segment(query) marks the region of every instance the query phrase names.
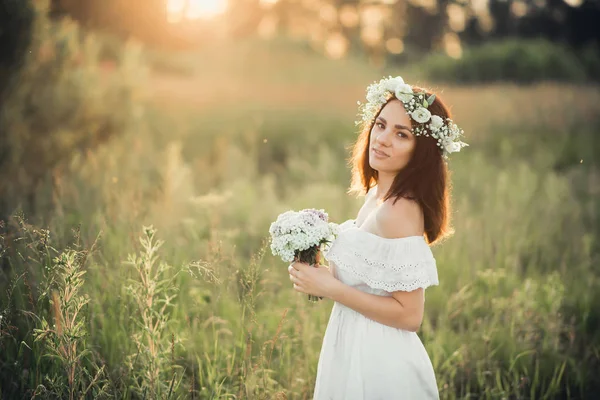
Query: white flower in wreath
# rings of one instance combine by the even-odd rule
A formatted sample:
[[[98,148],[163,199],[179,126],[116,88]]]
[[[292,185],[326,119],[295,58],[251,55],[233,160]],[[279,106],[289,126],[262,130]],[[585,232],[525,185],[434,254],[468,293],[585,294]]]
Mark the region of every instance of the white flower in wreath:
[[[371,103],[377,103],[385,101],[385,89],[380,85],[376,85],[369,89],[369,90],[366,97],[368,102]]]
[[[459,152],[461,148],[460,143],[456,142],[449,138],[445,138],[442,142],[442,145],[446,153],[450,153]]]
[[[414,120],[419,123],[424,123],[430,120],[431,116],[431,112],[426,109],[427,108],[421,107],[415,110],[410,114],[413,120]]]
[[[414,96],[412,87],[409,85],[404,83],[397,86],[394,92],[395,97],[402,101],[402,102],[406,102],[410,101],[413,97]]]
[[[436,131],[440,129],[444,124],[443,118],[437,115],[432,115],[431,118],[430,128],[432,131]]]
[[[404,80],[399,75],[398,77],[392,78],[385,81],[384,86],[385,89],[393,93],[396,91],[397,87],[398,87],[405,84]]]
[[[447,148],[448,153],[460,152],[461,148],[461,147],[460,143],[456,142],[454,142],[449,146],[448,150]]]
[[[460,135],[460,130],[456,125],[452,125],[454,126],[451,126],[448,133],[448,137],[453,140],[456,140]]]

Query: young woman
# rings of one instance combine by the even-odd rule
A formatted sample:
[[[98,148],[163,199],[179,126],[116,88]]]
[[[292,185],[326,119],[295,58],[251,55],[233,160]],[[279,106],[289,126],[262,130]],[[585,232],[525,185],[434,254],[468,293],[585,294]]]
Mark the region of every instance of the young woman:
[[[352,190],[366,195],[364,204],[356,217],[341,224],[341,231],[325,255],[331,268],[296,262],[289,266],[290,278],[296,291],[332,299],[334,303],[321,350],[314,394],[314,400],[438,399],[439,395],[433,367],[426,351],[416,332],[421,324],[424,311],[424,289],[439,284],[436,263],[429,246],[449,234],[449,196],[446,157],[467,145],[460,140],[463,132],[451,121],[448,109],[439,98],[427,91],[406,84],[401,77],[389,77],[369,86],[366,104],[361,105],[362,129],[353,150]]]

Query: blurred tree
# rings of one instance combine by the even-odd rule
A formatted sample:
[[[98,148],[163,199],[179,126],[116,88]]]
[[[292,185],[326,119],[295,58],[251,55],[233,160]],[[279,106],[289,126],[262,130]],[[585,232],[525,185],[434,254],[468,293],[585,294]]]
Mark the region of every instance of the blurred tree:
[[[465,30],[461,35],[461,39],[470,44],[480,43],[483,39],[528,38],[543,38],[562,43],[578,48],[588,45],[595,45],[600,53],[600,1],[596,0],[490,0],[489,5],[485,10],[475,8],[475,2],[471,0],[467,5],[470,10],[470,19]]]
[[[0,53],[0,105],[2,102],[2,97],[8,85],[13,79],[14,72],[23,61],[29,44],[31,31],[31,26],[33,19],[33,14],[28,0],[0,0],[0,47],[2,50]],[[0,157],[4,149],[0,147]]]
[[[100,29],[114,33],[125,38],[134,37],[139,40],[152,45],[173,48],[187,47],[195,42],[193,37],[183,37],[177,33],[176,27],[169,23],[166,0],[52,0],[52,15],[57,16],[68,15],[83,25],[88,28]]]
[[[423,52],[428,52],[440,48],[442,43],[442,39],[447,27],[448,20],[447,13],[447,6],[450,2],[450,0],[425,1],[413,0],[408,3],[406,16],[407,32],[406,41]]]
[[[260,23],[264,15],[263,8],[260,0],[229,0],[227,22],[229,25],[229,32],[233,38],[247,37],[256,34]],[[280,9],[288,5],[285,1],[281,4]]]
[[[413,60],[432,51],[444,50],[455,57],[462,55],[462,43],[469,45],[480,44],[490,39],[542,37],[576,46],[593,43],[597,50],[600,45],[600,0],[352,0],[228,0],[229,9],[218,25],[225,26],[231,40],[257,35],[265,38],[286,35],[307,41],[315,49],[332,58],[342,57],[349,52],[362,53],[378,63],[390,58],[397,61]],[[169,20],[171,16],[167,10],[167,0],[51,0],[54,16],[68,14],[87,26],[113,32],[123,37],[136,37],[147,43],[172,48],[192,47],[210,42],[215,36],[209,21],[181,19],[178,23]],[[18,0],[1,0],[15,9]],[[193,0],[180,0],[190,8]]]
[[[408,26],[408,5],[406,0],[397,0],[394,4],[392,10],[392,22],[386,38],[386,48],[389,53],[397,55],[402,54],[404,51]]]
[[[28,213],[33,213],[40,193],[47,193],[44,200],[48,201],[49,193],[40,191],[44,184],[53,176],[77,154],[83,154],[101,144],[115,135],[127,133],[137,124],[143,110],[139,98],[144,69],[139,49],[130,45],[122,46],[118,64],[107,70],[99,62],[100,44],[95,36],[81,32],[76,23],[68,19],[53,21],[49,19],[49,1],[37,0],[31,6],[30,11],[34,17],[29,25],[29,32],[10,36],[15,41],[10,44],[20,55],[18,68],[13,64],[10,82],[3,94],[0,120],[0,218],[6,218],[19,204]],[[23,44],[21,37],[30,37],[26,47],[20,48]]]
[[[289,35],[310,41],[314,48],[333,58],[349,52],[362,52],[379,61],[388,54],[408,53],[394,58],[403,61],[436,50],[449,50],[447,38],[454,39],[456,48],[460,43],[477,44],[489,39],[542,37],[576,46],[600,40],[600,0],[594,0],[436,0],[229,0],[229,10],[223,20],[232,40],[257,35],[268,38],[278,35]],[[178,34],[177,26],[167,23],[166,0],[53,0],[56,9],[69,14],[91,26],[106,28],[126,37],[135,36],[148,43],[177,47],[202,44],[209,32],[202,35]],[[459,30],[449,22],[449,6],[456,12],[461,9],[464,19]],[[207,25],[201,21],[182,21],[180,24]]]
[[[495,37],[502,38],[512,36],[516,34],[516,22],[511,9],[514,3],[514,0],[489,0],[489,12],[494,22],[493,28],[491,31],[491,35]]]

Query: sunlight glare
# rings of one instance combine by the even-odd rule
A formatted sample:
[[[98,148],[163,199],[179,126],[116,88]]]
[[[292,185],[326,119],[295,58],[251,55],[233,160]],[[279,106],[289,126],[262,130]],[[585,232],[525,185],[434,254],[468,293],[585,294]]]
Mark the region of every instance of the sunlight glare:
[[[279,0],[260,0],[261,7],[262,6],[266,8],[269,8],[274,6],[278,1]]]
[[[184,19],[192,20],[197,19],[206,19],[214,17],[224,13],[227,9],[228,4],[228,0],[167,0],[167,10],[169,17],[169,21],[174,22],[178,22]]]

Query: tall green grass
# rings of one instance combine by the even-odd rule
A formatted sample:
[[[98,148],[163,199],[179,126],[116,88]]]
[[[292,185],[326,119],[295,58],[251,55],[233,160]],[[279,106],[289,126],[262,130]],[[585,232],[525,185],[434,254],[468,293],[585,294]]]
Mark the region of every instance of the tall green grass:
[[[196,85],[176,94],[177,103],[155,103],[138,129],[72,161],[68,168],[54,175],[53,210],[41,214],[16,218],[4,225],[0,313],[0,398],[195,398],[302,399],[311,397],[321,342],[332,304],[327,300],[314,305],[291,289],[285,266],[267,250],[268,226],[282,210],[308,207],[325,208],[335,222],[354,217],[361,200],[348,197],[348,147],[355,138],[354,103],[372,75],[366,73],[345,84],[327,78],[299,91],[295,80],[270,84],[233,75],[228,85],[237,87],[229,96],[200,98],[206,93],[217,93],[221,85],[179,78],[182,84]],[[433,249],[438,262],[440,286],[428,289],[425,318],[420,334],[432,360],[443,399],[591,398],[600,385],[596,372],[600,366],[598,244],[598,189],[600,182],[594,148],[589,146],[600,126],[597,106],[600,95],[595,88],[556,86],[517,87],[503,85],[483,87],[442,87],[442,96],[454,105],[455,119],[466,129],[471,146],[451,160],[455,235]]]

